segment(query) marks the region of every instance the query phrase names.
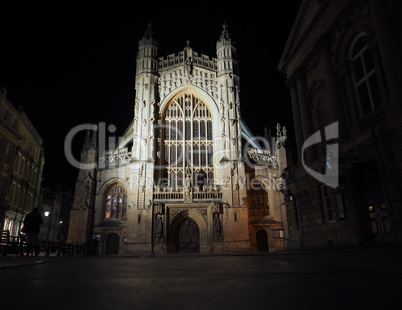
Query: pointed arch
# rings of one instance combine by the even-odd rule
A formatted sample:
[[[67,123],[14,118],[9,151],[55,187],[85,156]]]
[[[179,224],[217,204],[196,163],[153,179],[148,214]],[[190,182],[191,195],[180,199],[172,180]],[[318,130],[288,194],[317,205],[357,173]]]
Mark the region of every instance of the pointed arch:
[[[102,219],[109,219],[107,218],[118,219],[125,218],[127,214],[128,200],[128,194],[127,187],[120,182],[115,181],[110,183],[103,188],[102,203]]]
[[[208,246],[208,233],[207,224],[202,216],[195,210],[184,210],[177,214],[172,221],[169,228],[169,248],[173,251],[178,250],[179,240],[179,230],[183,222],[189,218],[194,221],[197,225],[199,230],[199,240],[200,248]]]
[[[196,86],[187,84],[179,87],[174,90],[165,97],[162,101],[160,105],[160,109],[159,111],[162,116],[164,116],[165,111],[170,102],[175,99],[176,96],[180,96],[181,93],[187,93],[192,94],[199,97],[207,106],[210,110],[213,119],[219,119],[219,109],[217,104],[213,98],[204,90]]]
[[[213,160],[215,128],[212,123],[212,114],[208,106],[200,95],[187,90],[179,93],[178,93],[167,102],[161,119],[163,128],[161,144],[161,161],[165,160],[160,164],[166,167],[163,174],[168,179],[168,187],[175,190],[183,185],[182,179],[189,174],[192,176],[192,184],[200,188],[204,188],[213,182],[207,177],[214,174],[214,165]],[[205,176],[200,183],[196,176],[201,174]],[[175,113],[179,108],[184,113]],[[180,179],[175,176],[184,175]]]

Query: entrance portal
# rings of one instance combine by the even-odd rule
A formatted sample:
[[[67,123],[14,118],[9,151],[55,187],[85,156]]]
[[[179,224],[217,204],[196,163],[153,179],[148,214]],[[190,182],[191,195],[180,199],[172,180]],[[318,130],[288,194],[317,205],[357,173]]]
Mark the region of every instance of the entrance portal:
[[[181,253],[199,253],[199,245],[200,241],[199,234],[199,230],[198,226],[195,221],[190,218],[183,221],[179,229],[179,246],[178,251]]]
[[[119,252],[119,243],[120,239],[118,234],[114,233],[113,233],[109,235],[107,239],[107,255],[117,255]]]
[[[256,235],[257,243],[257,248],[258,252],[268,252],[268,239],[267,234],[265,230],[262,229],[258,231]]]

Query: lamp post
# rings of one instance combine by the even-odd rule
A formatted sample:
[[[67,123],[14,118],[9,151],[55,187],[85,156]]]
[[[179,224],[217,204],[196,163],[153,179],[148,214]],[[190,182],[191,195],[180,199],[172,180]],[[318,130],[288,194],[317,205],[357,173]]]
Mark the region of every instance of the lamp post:
[[[60,220],[59,223],[58,228],[58,232],[57,239],[60,241],[64,241],[64,237],[62,231],[62,227],[61,227],[63,223],[63,220]]]
[[[49,223],[49,216],[50,212],[49,211],[45,211],[44,213],[46,226],[46,239],[48,239],[49,233],[50,224]]]

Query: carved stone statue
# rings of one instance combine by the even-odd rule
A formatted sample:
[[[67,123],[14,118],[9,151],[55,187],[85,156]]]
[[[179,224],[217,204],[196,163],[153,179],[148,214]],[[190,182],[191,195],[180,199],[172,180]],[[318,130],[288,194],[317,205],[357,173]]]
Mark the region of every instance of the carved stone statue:
[[[156,217],[155,222],[155,237],[158,238],[162,238],[163,234],[163,224],[162,215],[158,214]]]
[[[220,238],[221,234],[221,222],[219,218],[219,214],[218,213],[214,213],[213,225],[214,229],[214,239],[216,240]]]
[[[191,180],[191,176],[188,174],[187,174],[185,182],[185,190],[187,194],[190,194],[191,192],[191,184],[192,186],[191,182],[192,184]]]

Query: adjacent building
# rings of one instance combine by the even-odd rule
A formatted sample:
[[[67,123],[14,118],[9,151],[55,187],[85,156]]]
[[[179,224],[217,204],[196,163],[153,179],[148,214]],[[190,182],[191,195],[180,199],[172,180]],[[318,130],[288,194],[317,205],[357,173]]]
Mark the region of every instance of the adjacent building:
[[[42,139],[28,118],[24,111],[16,107],[10,102],[6,96],[6,90],[3,88],[0,92],[0,227],[5,230],[9,230],[11,236],[17,236],[20,230],[23,219],[34,207],[38,207],[43,168],[45,163],[44,156],[44,151],[42,145]]]
[[[333,245],[342,246],[376,243],[402,242],[402,181],[401,177],[402,159],[402,1],[396,0],[331,0],[323,1],[303,0],[281,58],[278,69],[286,75],[292,103],[295,133],[299,162],[284,171],[287,182],[286,196],[289,233],[288,248],[320,247]]]
[[[65,241],[68,235],[68,227],[70,215],[70,211],[72,206],[72,194],[69,192],[57,191],[53,191],[47,188],[41,188],[40,209],[43,220],[39,237],[40,240]]]

